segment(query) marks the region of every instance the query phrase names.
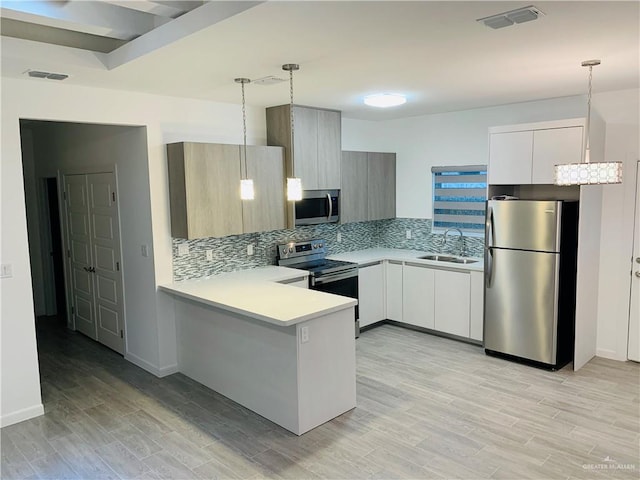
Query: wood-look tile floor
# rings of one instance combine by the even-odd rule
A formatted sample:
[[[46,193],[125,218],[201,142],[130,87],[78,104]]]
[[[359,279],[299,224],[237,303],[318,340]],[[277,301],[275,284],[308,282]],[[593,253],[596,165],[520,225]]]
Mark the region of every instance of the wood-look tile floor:
[[[294,435],[182,375],[158,379],[87,338],[40,323],[37,331],[45,415],[1,430],[1,479],[113,479],[320,478],[330,479],[387,478],[605,479],[614,478],[638,479],[640,474],[639,431],[640,365],[595,359],[576,374],[568,368],[558,372],[548,372],[485,356],[481,348],[388,325],[364,332],[357,341],[357,408],[299,437]]]

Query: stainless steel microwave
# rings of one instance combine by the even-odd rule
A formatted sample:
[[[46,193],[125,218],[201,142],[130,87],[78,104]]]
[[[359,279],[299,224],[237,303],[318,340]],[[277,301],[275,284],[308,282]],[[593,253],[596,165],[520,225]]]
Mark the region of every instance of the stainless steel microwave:
[[[325,223],[334,223],[339,221],[340,201],[339,199],[340,195],[340,190],[303,190],[302,200],[296,201],[294,211],[295,225],[311,225]]]

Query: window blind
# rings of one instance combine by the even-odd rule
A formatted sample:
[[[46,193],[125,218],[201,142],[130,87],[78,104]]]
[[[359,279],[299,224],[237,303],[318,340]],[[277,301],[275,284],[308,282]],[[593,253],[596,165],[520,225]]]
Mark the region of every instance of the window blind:
[[[475,235],[480,236],[484,234],[485,206],[487,195],[487,165],[473,165],[471,166],[460,166],[432,167],[433,187],[433,214],[432,231],[436,233],[442,233],[448,228],[458,228],[467,235]]]

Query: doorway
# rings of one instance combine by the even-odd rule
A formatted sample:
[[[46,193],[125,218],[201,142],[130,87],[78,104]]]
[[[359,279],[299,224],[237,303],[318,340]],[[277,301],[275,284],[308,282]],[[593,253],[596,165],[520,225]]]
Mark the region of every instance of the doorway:
[[[66,323],[65,320],[67,315],[66,308],[66,301],[62,237],[59,198],[57,180],[54,176],[45,179],[46,197],[46,209],[49,217],[50,235],[50,251],[53,280],[53,296],[56,318],[62,323]]]

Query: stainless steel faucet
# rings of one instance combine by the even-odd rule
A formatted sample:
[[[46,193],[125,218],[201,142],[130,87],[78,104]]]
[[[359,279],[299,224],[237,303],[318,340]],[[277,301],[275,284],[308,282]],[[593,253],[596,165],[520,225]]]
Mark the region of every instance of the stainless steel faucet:
[[[443,249],[446,244],[447,240],[447,236],[450,231],[457,231],[459,234],[459,256],[466,256],[466,248],[465,239],[463,233],[460,229],[455,227],[451,227],[446,229],[444,233],[442,242],[441,247]]]

